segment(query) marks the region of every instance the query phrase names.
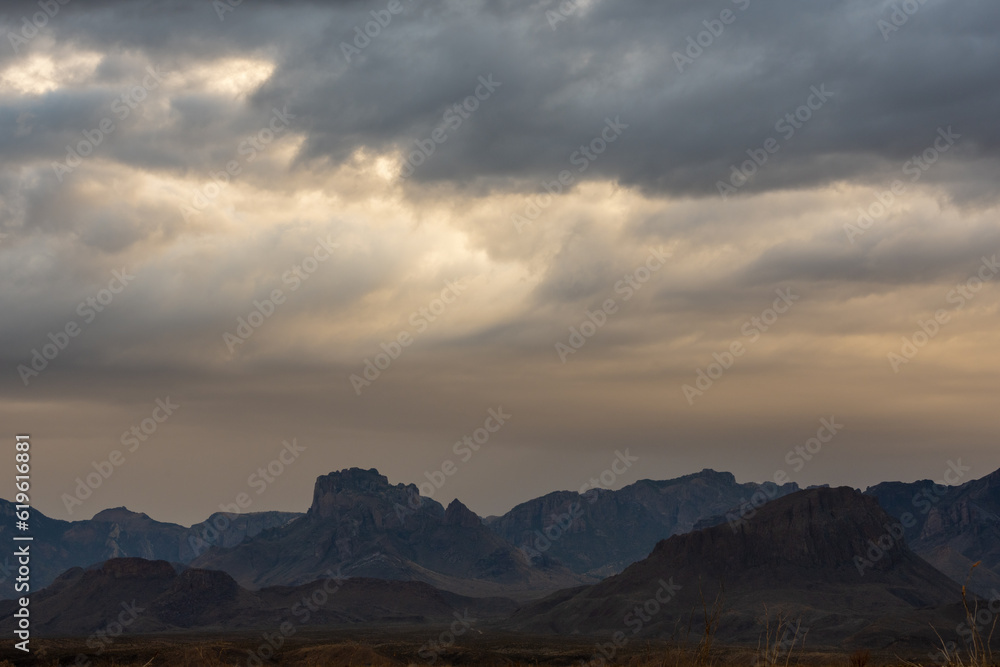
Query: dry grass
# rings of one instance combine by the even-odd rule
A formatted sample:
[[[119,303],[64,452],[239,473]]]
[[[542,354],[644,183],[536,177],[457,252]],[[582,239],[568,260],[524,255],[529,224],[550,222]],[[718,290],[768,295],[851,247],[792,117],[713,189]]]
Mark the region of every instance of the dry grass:
[[[978,599],[971,603],[968,598],[967,588],[976,568],[980,565],[981,561],[972,565],[965,583],[962,587],[962,602],[965,615],[964,621],[968,634],[963,642],[964,646],[960,646],[955,642],[948,642],[938,634],[941,646],[940,651],[942,667],[992,667],[998,664],[993,656],[992,642],[998,621],[1000,617],[990,614],[992,620],[988,635],[984,636],[979,619],[980,608]]]
[[[268,667],[425,667],[428,661],[394,659],[377,652],[370,647],[356,644],[334,644],[289,652],[272,662],[262,663]],[[192,646],[175,650],[166,650],[152,657],[133,660],[118,658],[94,659],[89,667],[248,667],[246,656],[227,654],[217,648]],[[705,654],[699,650],[668,649],[632,656],[606,664],[600,667],[704,667]],[[792,667],[866,667],[870,658],[868,651],[857,651],[851,654],[803,654],[801,658],[778,663]],[[570,661],[561,658],[554,661],[509,661],[501,659],[482,661],[464,659],[459,662],[439,661],[433,663],[433,667],[541,667],[548,665],[556,667],[580,666],[580,660]],[[759,662],[759,654],[751,649],[722,650],[713,656],[712,663],[718,667],[763,667],[765,663]],[[48,661],[22,662],[0,661],[0,667],[20,667],[25,664],[40,667],[63,667],[75,664],[72,657]],[[878,663],[903,667],[921,667],[916,663],[897,660]]]
[[[869,650],[859,650],[852,653],[849,659],[849,667],[867,667],[871,655]]]
[[[872,664],[914,667],[915,663],[891,659],[887,655],[873,661],[868,651],[857,651],[851,654],[828,652],[805,652],[797,648],[793,657],[787,649],[778,652],[780,659],[764,661],[760,650],[752,647],[716,646],[708,656],[698,644],[684,645],[655,642],[631,646],[631,650],[605,665],[591,664],[578,647],[571,651],[562,651],[555,641],[549,649],[539,649],[532,658],[504,656],[502,652],[480,653],[471,647],[459,647],[433,663],[433,667],[579,667],[583,661],[590,667],[703,667],[706,663],[719,667],[868,667]],[[156,642],[156,646],[127,648],[101,657],[90,656],[90,667],[247,667],[247,643],[217,642],[192,643],[189,639],[172,642]],[[332,643],[316,642],[285,648],[271,661],[264,662],[262,667],[424,667],[431,663],[416,656],[416,646],[373,645],[347,641]],[[55,658],[53,650],[48,660],[0,661],[0,667],[68,667],[75,664],[75,653],[68,651]],[[516,639],[509,644],[515,650]]]

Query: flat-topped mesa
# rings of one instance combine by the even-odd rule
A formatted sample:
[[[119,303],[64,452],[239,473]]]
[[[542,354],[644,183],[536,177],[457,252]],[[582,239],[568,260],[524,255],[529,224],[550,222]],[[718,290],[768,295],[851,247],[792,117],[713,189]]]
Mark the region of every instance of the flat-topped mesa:
[[[664,539],[646,558],[591,587],[582,587],[526,605],[510,620],[508,629],[523,630],[545,627],[564,634],[583,633],[608,636],[639,616],[637,602],[653,598],[662,606],[657,614],[647,608],[650,619],[635,630],[651,637],[670,635],[677,627],[701,624],[700,611],[720,594],[725,609],[717,629],[719,641],[759,642],[763,603],[809,630],[809,642],[814,646],[891,646],[893,642],[933,642],[935,628],[955,623],[954,603],[961,598],[960,587],[913,553],[902,540],[902,525],[881,509],[875,499],[847,487],[809,489],[775,499],[742,520]]]
[[[375,493],[392,488],[386,476],[381,474],[374,467],[367,470],[355,467],[334,472],[318,477],[316,483],[316,493],[338,493],[342,492]]]
[[[121,507],[111,508],[103,510],[94,515],[93,521],[118,523],[136,520],[145,520],[152,521],[148,515],[144,513],[134,512],[123,506]]]
[[[192,562],[192,567],[228,571],[243,587],[256,589],[272,585],[300,585],[339,571],[349,577],[369,577],[388,580],[421,580],[460,594],[467,592],[479,595],[509,589],[519,594],[579,585],[583,578],[552,562],[543,567],[531,567],[516,548],[482,524],[482,519],[456,499],[447,510],[435,499],[419,495],[417,485],[392,484],[376,470],[355,468],[322,475],[316,480],[313,503],[305,517],[231,548],[208,550]]]
[[[698,479],[715,480],[735,484],[736,480],[734,474],[730,472],[718,471],[710,468],[706,468],[701,471],[680,477],[677,481],[684,481],[694,479]]]
[[[318,477],[314,489],[313,500],[308,512],[309,517],[322,518],[331,518],[358,509],[361,504],[369,505],[381,514],[391,512],[395,515],[398,506],[410,511],[423,511],[435,514],[443,514],[443,508],[436,501],[420,497],[416,485],[390,484],[386,476],[382,475],[375,469],[350,468]]]
[[[866,567],[872,570],[888,570],[910,551],[902,538],[902,527],[880,507],[875,499],[847,487],[810,489],[786,496],[765,505],[752,517],[683,535],[675,536],[658,544],[652,556],[671,560],[684,559],[723,571],[736,571],[747,568],[760,568],[778,571],[786,567],[855,569],[857,556],[864,556],[874,544],[883,544],[880,557]]]

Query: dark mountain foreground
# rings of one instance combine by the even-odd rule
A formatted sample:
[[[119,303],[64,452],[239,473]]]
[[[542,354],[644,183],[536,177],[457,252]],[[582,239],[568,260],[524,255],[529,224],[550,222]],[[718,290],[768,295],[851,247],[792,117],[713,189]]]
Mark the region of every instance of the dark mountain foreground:
[[[382,624],[448,622],[456,618],[481,620],[507,617],[518,605],[504,598],[468,598],[439,590],[420,582],[393,582],[362,578],[340,579],[336,577],[293,587],[271,587],[252,592],[242,588],[224,572],[185,568],[161,561],[130,558],[110,560],[93,569],[71,568],[47,588],[31,597],[32,632],[41,637],[78,636],[104,636],[122,634],[119,627],[129,634],[152,634],[188,630],[228,632],[246,629],[280,632],[283,624],[293,628],[372,623]],[[12,630],[14,601],[0,601],[1,629]]]
[[[442,591],[422,582],[334,577],[293,586],[270,586],[248,591],[226,573],[143,559],[114,559],[94,568],[72,568],[31,599],[34,639],[56,651],[82,651],[94,665],[270,664],[303,665],[378,664],[629,664],[633,665],[760,664],[762,660],[846,665],[849,652],[866,648],[886,664],[900,655],[923,664],[936,660],[941,639],[958,646],[964,638],[960,587],[910,550],[897,524],[872,497],[844,487],[809,489],[772,501],[747,520],[707,528],[661,541],[646,558],[598,584],[573,587],[521,605],[507,598],[475,598]],[[10,632],[14,602],[0,602],[3,631]],[[980,610],[1000,616],[996,601],[982,601]],[[72,640],[59,637],[84,637],[85,652]]]
[[[864,493],[845,487],[804,490],[737,484],[731,475],[707,471],[665,482],[641,481],[617,491],[558,492],[520,505],[504,516],[483,520],[457,500],[445,507],[417,493],[415,485],[392,484],[375,470],[351,469],[319,477],[308,514],[267,513],[213,517],[193,528],[164,524],[122,508],[107,510],[87,521],[63,522],[36,513],[31,614],[34,645],[60,654],[47,662],[0,648],[0,664],[112,664],[122,667],[168,665],[277,664],[585,664],[676,665],[847,664],[848,653],[864,649],[886,664],[903,656],[917,664],[943,663],[939,647],[962,652],[963,665],[988,666],[991,660],[970,660],[965,642],[979,631],[985,639],[1000,616],[1000,520],[1000,472],[952,487],[929,482],[879,484]],[[967,625],[960,584],[972,571],[968,598],[979,620]],[[0,601],[1,628],[11,636],[14,601]],[[64,562],[84,564],[54,571]],[[1000,634],[991,639],[1000,656]],[[601,581],[596,574],[622,571]],[[652,544],[643,554],[635,544]]]
[[[561,592],[521,608],[506,625],[513,630],[611,637],[618,631],[625,638],[677,638],[703,635],[706,616],[712,623],[717,641],[754,644],[761,639],[763,627],[785,621],[788,642],[804,635],[809,647],[881,649],[924,646],[929,650],[937,641],[932,626],[951,636],[962,616],[956,604],[962,599],[960,587],[908,549],[893,519],[870,497],[846,487],[802,491],[768,503],[752,518],[737,525],[725,524],[660,541],[649,557],[598,584]]]

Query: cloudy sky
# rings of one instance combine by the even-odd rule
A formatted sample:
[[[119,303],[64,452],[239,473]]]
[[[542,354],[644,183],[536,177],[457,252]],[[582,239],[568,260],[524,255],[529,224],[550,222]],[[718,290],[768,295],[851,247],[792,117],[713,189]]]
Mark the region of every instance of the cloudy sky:
[[[191,523],[247,490],[256,509],[306,509],[316,475],[351,466],[376,467],[396,483],[446,479],[433,496],[444,503],[457,496],[484,516],[553,489],[578,487],[610,467],[619,450],[639,459],[611,484],[678,476],[710,467],[760,482],[784,470],[793,482],[867,485],[886,479],[939,478],[954,460],[979,477],[1000,467],[996,433],[1000,150],[999,5],[992,0],[860,1],[452,0],[285,2],[55,2],[5,2],[0,13],[0,419],[8,438],[27,431],[34,441],[34,506],[50,516],[78,519],[121,504],[163,520]],[[793,454],[817,434],[823,418],[842,425],[809,459]],[[268,483],[249,476],[271,464]],[[455,442],[484,439],[477,452]]]

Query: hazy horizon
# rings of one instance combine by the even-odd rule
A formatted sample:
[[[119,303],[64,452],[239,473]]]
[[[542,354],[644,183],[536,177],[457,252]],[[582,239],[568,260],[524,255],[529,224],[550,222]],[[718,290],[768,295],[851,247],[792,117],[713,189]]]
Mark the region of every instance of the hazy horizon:
[[[802,490],[817,486],[841,487],[846,486],[863,492],[880,482],[897,482],[908,483],[929,480],[947,487],[957,487],[990,474],[996,470],[979,473],[968,471],[975,468],[964,461],[950,461],[941,472],[945,474],[907,479],[887,478],[862,486],[845,483],[818,482],[806,484],[797,482]],[[76,509],[65,517],[51,516],[71,521],[89,520],[102,511],[123,508],[133,512],[145,514],[154,520],[165,523],[172,523],[187,527],[200,523],[216,512],[234,513],[235,498],[229,498],[199,515],[197,507],[191,509],[193,520],[177,520],[165,518],[141,507],[122,505],[103,507],[91,507],[95,503],[83,502],[86,511]],[[431,498],[446,507],[454,500],[458,500],[482,517],[501,516],[519,505],[534,499],[554,492],[571,491],[580,492],[580,488],[555,487],[541,490],[538,494],[524,497],[494,511],[482,511],[460,497],[436,491],[430,496],[420,493],[425,497]],[[240,513],[276,511],[305,513],[310,508],[314,486],[310,485],[307,501],[300,507],[286,506],[278,507],[270,506],[265,499],[257,500],[251,492],[252,504],[248,509],[240,509]],[[679,473],[670,477],[654,478],[645,476],[631,480],[618,477],[612,486],[599,485],[601,489],[617,490],[643,480],[665,481],[698,474],[702,472],[730,473],[730,471],[706,468],[701,470]],[[386,476],[390,485],[414,483],[419,486],[430,481],[425,477],[419,480],[396,480],[379,470],[379,474]],[[775,479],[743,479],[735,475],[736,483],[772,483]],[[339,469],[320,474],[322,476],[348,469]],[[372,469],[359,466],[353,466],[366,470]],[[256,489],[259,485],[250,487]]]

